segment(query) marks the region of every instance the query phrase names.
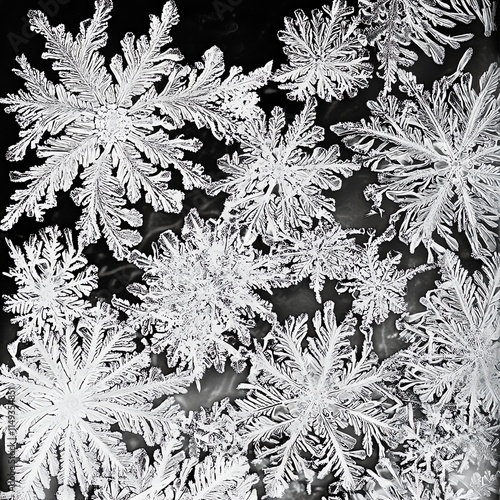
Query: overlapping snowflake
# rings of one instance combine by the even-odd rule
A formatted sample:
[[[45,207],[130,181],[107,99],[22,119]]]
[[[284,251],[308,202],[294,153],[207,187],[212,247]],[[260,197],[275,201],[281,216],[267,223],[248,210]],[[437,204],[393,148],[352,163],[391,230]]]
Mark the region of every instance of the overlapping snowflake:
[[[457,48],[473,35],[451,30],[478,17],[489,35],[494,28],[494,1],[360,0],[356,9],[339,0],[307,14],[298,9],[279,33],[286,62],[273,71],[272,62],[247,74],[234,67],[226,75],[221,51],[213,46],[191,67],[171,44],[170,29],[180,21],[175,3],[167,0],[159,17],[151,16],[148,36],[126,35],[107,69],[103,53],[112,0],[96,0],[94,17],[82,23],[77,37],[55,26],[39,10],[28,13],[32,29],[46,38],[45,58],[51,60],[60,82],[53,83],[20,55],[15,73],[25,80],[25,89],[1,99],[21,126],[20,141],[9,149],[7,159],[18,162],[33,148],[41,163],[11,174],[12,181],[26,184],[14,194],[0,227],[7,232],[26,214],[41,222],[61,191],[68,191],[81,212],[75,231],[47,226],[21,245],[8,242],[13,265],[6,274],[17,289],[4,297],[4,308],[17,328],[17,339],[8,345],[9,362],[0,365],[0,432],[14,457],[15,485],[0,498],[76,500],[249,500],[293,496],[292,484],[301,483],[310,498],[318,498],[317,489],[329,483],[329,500],[481,500],[495,493],[500,409],[500,260],[497,253],[500,198],[500,108],[497,93],[500,71],[493,63],[476,82],[465,70],[472,52],[466,49],[455,73],[438,78],[429,91],[401,67],[412,66],[419,50],[442,64],[446,46]],[[378,175],[378,183],[366,186],[365,195],[380,214],[389,200],[398,205],[384,230],[343,227],[335,218],[335,192],[366,167]],[[102,237],[115,257],[137,268],[137,279],[127,287],[128,295],[98,301],[99,269],[85,255],[86,248]],[[333,133],[316,124],[318,109],[365,89],[378,76],[384,80],[379,99],[368,102],[369,120],[328,124],[356,154],[350,160]],[[181,394],[201,391],[211,368],[221,373],[238,372],[238,396],[184,412]],[[217,181],[184,155],[202,148],[201,140],[182,136],[184,124],[192,123],[237,150],[218,159]],[[143,197],[156,211],[183,213],[182,231],[164,230],[150,250],[131,250],[141,242],[142,215],[134,205]],[[213,219],[183,205],[184,192],[170,188],[171,167],[180,173],[184,190],[201,189],[224,200],[220,217]],[[307,315],[294,303],[295,314],[282,321],[273,296],[305,282],[316,299],[314,315]],[[273,81],[290,99],[304,102],[292,119],[281,106],[267,114],[259,105],[258,90]],[[431,268],[441,275],[418,305],[407,305],[408,284]],[[374,331],[388,330],[408,345],[383,361],[376,356]],[[469,272],[459,256],[470,249],[477,269]],[[407,255],[385,250],[398,237]],[[133,452],[125,444],[130,434],[140,442]],[[377,56],[380,71],[373,77],[370,55]],[[344,309],[327,298],[343,293]],[[415,256],[427,249],[429,265]],[[407,99],[393,91],[399,81]]]

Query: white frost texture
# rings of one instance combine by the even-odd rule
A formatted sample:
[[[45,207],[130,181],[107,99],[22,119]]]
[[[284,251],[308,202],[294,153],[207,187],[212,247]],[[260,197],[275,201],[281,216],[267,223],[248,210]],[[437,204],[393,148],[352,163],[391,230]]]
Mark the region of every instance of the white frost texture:
[[[0,228],[3,232],[3,333],[0,345],[0,410],[1,500],[499,500],[500,404],[500,74],[495,0],[349,0],[276,2],[243,0],[127,2],[52,0],[24,13],[32,34],[25,54],[3,60],[15,73],[4,81],[0,101],[6,107],[4,179]]]

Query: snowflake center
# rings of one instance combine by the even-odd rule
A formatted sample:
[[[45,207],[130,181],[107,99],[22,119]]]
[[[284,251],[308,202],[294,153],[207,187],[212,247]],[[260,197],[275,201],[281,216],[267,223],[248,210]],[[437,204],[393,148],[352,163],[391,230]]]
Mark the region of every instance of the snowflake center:
[[[43,307],[49,307],[57,300],[58,296],[56,289],[56,284],[50,281],[48,281],[40,285],[39,292],[40,302]]]
[[[286,163],[281,161],[277,160],[270,165],[269,172],[269,176],[279,185],[283,184],[285,177],[288,173],[288,169]]]
[[[95,121],[95,126],[99,136],[100,141],[104,143],[119,141],[122,141],[126,139],[132,127],[132,119],[127,115],[127,111],[123,108],[119,108],[107,105],[109,106],[103,106],[98,112]]]
[[[80,397],[76,394],[72,393],[69,393],[62,399],[61,404],[61,408],[63,412],[69,415],[74,415],[83,409],[83,404]]]

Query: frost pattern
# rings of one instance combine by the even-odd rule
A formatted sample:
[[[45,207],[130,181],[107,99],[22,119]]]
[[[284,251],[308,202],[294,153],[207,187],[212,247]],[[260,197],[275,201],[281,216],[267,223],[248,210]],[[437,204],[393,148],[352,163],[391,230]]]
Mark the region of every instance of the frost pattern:
[[[403,89],[411,99],[400,101],[394,96],[380,97],[377,102],[369,101],[372,117],[369,122],[343,123],[331,127],[336,133],[346,136],[345,140],[379,176],[380,185],[371,185],[365,195],[374,201],[374,208],[379,210],[383,194],[402,206],[392,217],[404,216],[399,233],[400,239],[409,245],[412,253],[420,243],[439,251],[443,248],[434,239],[435,233],[442,237],[452,250],[458,251],[458,244],[452,232],[455,226],[467,236],[474,254],[480,256],[495,250],[497,240],[498,210],[500,203],[500,177],[498,173],[500,158],[500,142],[498,132],[500,115],[496,92],[500,78],[500,70],[495,63],[480,77],[478,91],[473,86],[472,76],[462,70],[472,54],[469,49],[462,59],[456,72],[435,82],[431,91],[425,91],[412,74],[402,73]]]
[[[496,29],[495,22],[496,0],[479,0],[472,2],[465,0],[449,0],[416,2],[412,0],[359,0],[360,16],[363,23],[367,26],[365,31],[369,44],[377,47],[377,57],[379,61],[379,71],[378,76],[384,79],[384,92],[391,92],[392,85],[396,83],[399,68],[412,66],[418,59],[417,53],[409,47],[412,42],[436,63],[443,65],[446,45],[456,49],[464,42],[474,37],[471,33],[451,34],[451,30],[459,23],[469,23],[477,16],[483,23],[487,37]]]
[[[154,460],[152,464],[144,449],[137,450],[134,454],[130,473],[119,482],[114,482],[99,489],[93,500],[162,500],[166,499],[185,500],[256,500],[257,498],[253,485],[256,481],[256,476],[248,473],[249,468],[246,458],[241,455],[236,455],[226,458],[220,455],[206,457],[202,462],[197,463],[196,459],[188,459],[182,449],[183,442],[178,439],[166,439],[158,450],[154,451]]]
[[[284,499],[317,495],[317,486],[329,482],[329,500],[482,500],[498,491],[499,376],[500,258],[496,251],[499,200],[499,68],[492,64],[475,86],[464,68],[472,53],[467,50],[455,73],[436,82],[431,91],[425,91],[415,77],[400,70],[416,60],[411,43],[441,63],[446,45],[454,47],[471,37],[449,29],[478,17],[488,33],[493,29],[493,1],[359,0],[359,16],[341,0],[307,14],[298,9],[279,34],[288,61],[272,76],[292,99],[306,102],[293,121],[278,107],[266,118],[255,93],[270,77],[271,63],[244,76],[240,68],[225,70],[220,49],[210,48],[193,67],[183,63],[179,51],[170,47],[170,29],[180,21],[174,2],[166,1],[160,17],[152,16],[148,36],[126,35],[122,42],[123,56],[114,56],[107,71],[102,54],[112,1],[96,0],[94,18],[84,22],[75,38],[62,25],[52,29],[42,12],[29,12],[32,27],[48,41],[44,58],[51,59],[61,82],[54,84],[20,57],[17,74],[26,80],[26,89],[0,100],[18,117],[21,141],[9,149],[8,159],[21,160],[31,147],[45,163],[10,177],[28,186],[16,192],[0,229],[9,230],[24,213],[41,221],[60,191],[69,191],[82,212],[77,246],[69,230],[47,227],[21,247],[8,242],[14,265],[6,274],[15,281],[16,292],[5,297],[5,310],[19,327],[17,339],[7,347],[12,360],[0,368],[0,433],[7,447],[16,443],[16,488],[0,498],[75,500],[83,496],[95,500],[255,500],[264,493]],[[184,192],[168,189],[171,167],[179,171],[185,191],[196,187],[212,194],[228,193],[220,220],[203,220],[194,209],[187,215],[181,234],[165,231],[149,255],[128,249],[140,242],[141,213],[133,206],[143,195],[156,211],[180,212]],[[385,88],[378,101],[370,104],[372,120],[333,126],[357,154],[352,162],[341,161],[339,147],[317,147],[326,136],[316,124],[316,96],[327,102],[353,96],[368,84],[372,72],[365,45],[376,45]],[[379,184],[368,185],[365,195],[380,213],[384,196],[401,205],[381,237],[369,229],[343,229],[335,220],[332,193],[363,162],[379,174]],[[307,279],[319,303],[327,279],[353,296],[352,309],[338,325],[330,301],[310,321],[305,313],[278,325],[269,296],[275,287],[286,287]],[[83,248],[103,235],[118,259],[127,258],[143,277],[128,288],[135,299],[114,298],[112,307],[90,298],[98,285],[97,271],[82,254]],[[431,265],[402,270],[400,254],[381,254],[381,243],[392,241],[400,225],[400,237],[414,252],[422,242],[441,267],[441,279],[422,301],[425,311],[407,314],[405,299],[407,281]],[[243,398],[218,400],[210,407],[182,412],[178,404],[206,396],[203,376],[210,366],[222,373],[230,363],[242,381],[245,360],[252,360]],[[185,152],[197,152],[202,142],[178,134],[190,122],[220,140],[239,143],[238,153],[218,160],[224,177],[212,185],[202,166],[185,159]],[[372,325],[384,322],[391,312],[404,316],[396,323],[409,347],[380,363],[371,344]],[[444,246],[457,252],[456,230],[464,231],[482,267],[472,274]],[[271,331],[259,341],[250,342],[258,319],[271,324]],[[147,447],[126,451],[127,432],[143,439]],[[387,95],[398,77],[407,100]],[[364,470],[361,460],[378,455],[379,465]],[[209,396],[226,396],[224,387]],[[15,440],[10,432],[14,408]],[[15,393],[14,406],[3,404]],[[249,458],[264,483],[250,469]],[[57,493],[46,491],[57,482]]]
[[[324,128],[314,125],[316,102],[310,98],[283,135],[286,123],[284,109],[275,107],[267,124],[263,112],[258,118],[246,122],[239,139],[243,153],[224,156],[218,163],[220,169],[227,174],[227,178],[213,183],[209,190],[212,195],[223,191],[231,194],[224,207],[223,217],[241,224],[247,232],[248,242],[257,235],[266,235],[275,239],[297,228],[306,229],[311,228],[314,218],[333,221],[334,200],[321,194],[323,190],[338,190],[341,186],[341,176],[347,177],[359,168],[357,163],[339,161],[339,149],[336,144],[328,149],[314,146],[324,138]],[[306,149],[313,149],[307,154]]]
[[[328,222],[320,220],[314,229],[301,232],[297,231],[273,245],[271,251],[275,257],[291,265],[293,283],[298,283],[309,276],[310,282],[310,287],[315,293],[316,300],[321,303],[321,293],[326,279],[339,280],[347,277],[350,269],[354,267],[359,256],[359,250],[353,238],[348,237],[360,231],[344,231],[337,222]]]
[[[333,0],[331,6],[313,10],[309,19],[302,10],[295,11],[295,18],[285,18],[285,29],[278,33],[278,37],[285,45],[284,52],[289,62],[279,68],[273,76],[274,80],[283,84],[278,87],[290,91],[287,95],[289,99],[303,101],[315,95],[328,102],[342,99],[345,92],[350,97],[354,97],[360,88],[367,88],[373,67],[368,63],[369,57],[365,48],[366,40],[358,28],[359,20],[351,16],[354,10],[341,0]]]
[[[151,16],[150,35],[137,38],[128,33],[122,41],[123,56],[112,57],[109,73],[99,52],[106,42],[106,30],[112,6],[111,0],[96,0],[94,18],[83,23],[76,38],[66,33],[63,24],[53,29],[42,11],[29,11],[31,28],[46,39],[47,52],[42,57],[52,60],[61,82],[54,84],[41,72],[31,67],[24,56],[17,58],[20,68],[14,72],[26,81],[26,89],[0,100],[10,112],[15,112],[22,128],[20,141],[9,149],[7,159],[20,161],[30,146],[45,163],[31,167],[27,172],[12,172],[11,181],[29,184],[16,192],[1,227],[9,230],[24,213],[41,221],[47,209],[56,206],[57,191],[68,191],[80,174],[82,185],[71,191],[72,200],[84,210],[77,225],[80,243],[84,246],[96,241],[102,234],[118,258],[123,258],[127,248],[138,244],[141,238],[137,230],[120,228],[121,222],[135,228],[142,225],[142,215],[135,209],[125,207],[127,199],[135,204],[145,192],[147,202],[156,210],[180,212],[183,192],[166,188],[171,176],[169,169],[172,165],[182,176],[184,189],[204,188],[208,181],[202,167],[183,158],[185,151],[197,151],[201,146],[199,139],[187,139],[180,135],[171,137],[168,132],[182,127],[186,121],[209,128],[216,137],[230,142],[241,118],[251,118],[256,111],[257,96],[253,91],[264,84],[270,72],[270,65],[245,77],[239,68],[231,68],[228,78],[221,80],[224,69],[222,54],[216,46],[207,50],[195,68],[180,64],[182,56],[177,49],[163,47],[171,42],[170,29],[180,20],[173,1],[165,2],[161,17]],[[155,85],[165,76],[162,90],[157,92]],[[46,133],[52,137],[42,142]]]
[[[272,497],[281,496],[290,482],[302,473],[309,484],[316,473],[319,479],[332,472],[341,479],[338,484],[348,491],[354,490],[359,483],[363,469],[356,461],[372,454],[374,442],[377,446],[382,454],[387,440],[391,441],[394,430],[391,416],[396,406],[388,400],[384,384],[393,376],[377,365],[377,359],[369,343],[364,343],[360,353],[348,341],[355,331],[355,320],[351,314],[337,326],[333,302],[325,302],[323,315],[318,311],[313,320],[316,337],[308,337],[306,349],[301,347],[307,335],[307,314],[289,318],[282,328],[279,324],[271,331],[272,345],[264,351],[259,350],[252,360],[249,382],[239,387],[250,391],[245,399],[236,401],[240,409],[239,420],[243,426],[243,438],[250,443],[255,443],[256,459],[261,460],[268,457],[270,462],[263,472],[267,495]],[[357,436],[362,436],[362,449],[354,449]]]
[[[191,379],[185,373],[163,375],[158,368],[150,368],[150,352],[148,348],[136,353],[135,333],[117,320],[117,315],[104,305],[99,305],[73,326],[68,325],[60,338],[54,336],[43,342],[35,337],[33,345],[24,349],[18,354],[18,340],[9,347],[14,365],[11,369],[6,365],[0,366],[0,384],[16,392],[17,456],[15,498],[22,500],[44,499],[51,477],[56,475],[63,492],[77,483],[84,495],[97,477],[114,475],[128,466],[130,458],[119,432],[110,429],[115,423],[120,430],[141,434],[149,446],[158,443],[177,428],[178,408],[170,396],[156,406],[151,401],[161,396],[184,392]]]
[[[370,337],[373,323],[380,324],[388,318],[390,312],[400,314],[405,312],[407,307],[405,301],[407,282],[420,272],[426,270],[430,267],[424,265],[411,269],[397,269],[402,257],[400,253],[389,252],[384,259],[380,259],[380,244],[392,240],[396,234],[395,227],[391,226],[381,235],[377,238],[372,230],[368,230],[369,240],[360,251],[356,252],[356,257],[352,263],[352,267],[347,268],[345,277],[336,288],[340,292],[348,291],[354,298],[352,306],[353,312],[362,316],[361,330]]]
[[[500,317],[500,256],[496,253],[493,258],[485,262],[482,273],[478,272],[471,276],[461,267],[458,257],[448,251],[440,259],[442,278],[436,289],[429,291],[421,301],[426,308],[425,312],[409,315],[403,325],[402,337],[412,342],[411,349],[400,354],[407,371],[403,386],[414,390],[424,402],[434,402],[442,406],[451,402],[468,415],[471,426],[478,414],[483,412],[498,420],[500,413],[500,372],[497,365],[500,355],[499,331]]]
[[[271,322],[275,321],[270,303],[260,297],[255,291],[260,289],[272,293],[271,287],[282,287],[288,284],[286,273],[280,264],[249,246],[244,246],[237,226],[223,222],[203,221],[194,209],[186,217],[181,240],[171,231],[164,232],[154,246],[152,257],[133,251],[129,260],[145,272],[143,278],[144,284],[131,284],[129,290],[141,300],[139,307],[117,299],[116,304],[129,313],[131,320],[141,326],[145,334],[153,332],[155,350],[166,350],[169,366],[187,366],[196,378],[200,378],[208,367],[213,366],[220,372],[224,371],[226,358],[230,357],[234,367],[240,372],[244,365],[245,350],[232,345],[228,332],[234,332],[241,344],[248,345],[250,341],[250,330],[254,325],[254,319],[257,315]]]
[[[498,485],[496,476],[488,471],[483,473],[475,472],[469,477],[462,477],[458,482],[445,480],[444,482],[429,484],[422,475],[400,470],[399,467],[385,458],[381,460],[377,467],[377,473],[369,472],[372,477],[366,484],[366,493],[357,493],[352,500],[484,500],[497,492]]]
[[[17,286],[17,292],[10,296],[4,296],[5,301],[4,310],[15,315],[11,322],[21,325],[18,336],[22,341],[49,330],[55,334],[63,332],[66,325],[71,324],[72,320],[87,315],[90,305],[87,299],[92,291],[97,287],[97,266],[88,265],[86,258],[74,246],[70,232],[66,229],[63,233],[56,227],[48,227],[36,235],[31,236],[22,249],[8,241],[11,256],[15,265],[5,275],[14,279]]]

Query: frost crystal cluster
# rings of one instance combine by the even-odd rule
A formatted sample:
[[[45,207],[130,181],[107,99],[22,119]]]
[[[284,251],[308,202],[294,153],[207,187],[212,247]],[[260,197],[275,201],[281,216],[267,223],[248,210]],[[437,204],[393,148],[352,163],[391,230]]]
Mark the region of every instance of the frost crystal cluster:
[[[168,0],[149,19],[148,34],[126,33],[117,55],[111,0],[95,0],[93,14],[73,36],[63,24],[53,27],[50,12],[28,11],[29,25],[45,44],[40,70],[20,54],[14,74],[24,80],[24,89],[2,92],[1,102],[20,124],[19,142],[7,148],[7,160],[21,163],[10,175],[11,204],[4,207],[0,229],[6,233],[3,303],[5,333],[0,350],[0,430],[2,461],[10,466],[7,488],[0,498],[15,500],[414,500],[497,500],[499,491],[500,373],[500,258],[498,248],[500,205],[500,71],[494,50],[495,0],[334,0],[317,3],[216,1],[195,7],[205,14],[193,18],[193,2]],[[416,61],[424,52],[431,76]],[[137,27],[140,7],[126,21]],[[472,47],[483,44],[484,50],[472,58]],[[68,15],[62,1],[58,15]]]

